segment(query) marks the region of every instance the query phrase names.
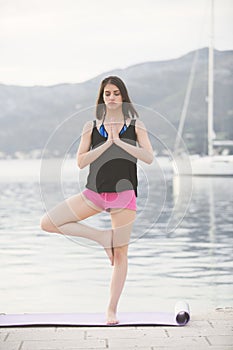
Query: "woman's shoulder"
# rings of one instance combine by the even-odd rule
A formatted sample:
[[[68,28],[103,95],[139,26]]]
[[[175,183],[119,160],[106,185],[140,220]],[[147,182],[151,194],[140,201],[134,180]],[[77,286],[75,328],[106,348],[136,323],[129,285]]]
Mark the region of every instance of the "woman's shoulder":
[[[141,120],[137,118],[136,120],[135,118],[135,125],[136,129],[146,129],[145,125],[142,120]]]
[[[94,120],[90,120],[86,122],[83,127],[83,133],[90,132],[91,132],[93,128],[95,123],[94,124]]]

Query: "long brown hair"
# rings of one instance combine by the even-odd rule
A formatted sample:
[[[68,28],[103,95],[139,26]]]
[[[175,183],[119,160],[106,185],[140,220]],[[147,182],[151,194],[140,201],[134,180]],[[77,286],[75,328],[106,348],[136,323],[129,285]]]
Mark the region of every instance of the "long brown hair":
[[[112,84],[116,86],[117,86],[120,91],[122,98],[123,102],[122,107],[122,111],[125,117],[135,118],[136,117],[140,117],[132,104],[132,103],[129,97],[127,89],[124,83],[119,77],[115,76],[109,76],[102,80],[100,87],[96,103],[96,118],[101,120],[104,116],[106,112],[106,106],[104,102],[103,95],[104,89],[107,84]]]

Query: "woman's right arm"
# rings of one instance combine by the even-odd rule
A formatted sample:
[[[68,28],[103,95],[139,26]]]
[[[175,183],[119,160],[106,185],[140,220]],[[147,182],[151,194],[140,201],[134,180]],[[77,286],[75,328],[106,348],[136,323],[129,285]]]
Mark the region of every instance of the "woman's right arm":
[[[80,144],[77,153],[77,164],[80,169],[82,169],[94,161],[104,152],[110,147],[112,143],[112,139],[109,139],[102,144],[102,145],[90,150],[91,142],[91,137],[93,125],[93,121],[90,121],[85,124],[83,129]]]

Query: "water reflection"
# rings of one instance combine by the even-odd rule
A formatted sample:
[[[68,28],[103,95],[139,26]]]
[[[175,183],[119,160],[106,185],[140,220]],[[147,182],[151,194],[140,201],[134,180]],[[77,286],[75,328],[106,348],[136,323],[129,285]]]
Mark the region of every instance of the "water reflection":
[[[189,210],[182,223],[182,228],[188,228],[189,232],[186,235],[187,240],[183,251],[194,254],[195,261],[190,260],[191,264],[190,268],[191,272],[190,277],[195,277],[200,286],[206,285],[210,286],[211,298],[215,306],[220,303],[221,298],[227,300],[231,305],[232,301],[230,294],[233,280],[232,277],[233,270],[232,259],[232,217],[231,213],[232,207],[232,192],[233,178],[208,178],[192,177],[193,187],[192,199]],[[226,291],[226,286],[230,288]],[[206,300],[209,295],[205,295]],[[221,293],[219,287],[221,285]]]

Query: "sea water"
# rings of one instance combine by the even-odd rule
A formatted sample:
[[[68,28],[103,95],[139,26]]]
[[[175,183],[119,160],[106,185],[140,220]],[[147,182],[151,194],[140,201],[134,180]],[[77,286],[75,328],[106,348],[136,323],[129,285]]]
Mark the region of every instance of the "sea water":
[[[232,213],[233,195],[233,178],[174,178],[169,159],[157,159],[150,167],[139,163],[138,211],[129,246],[129,264],[127,280],[119,304],[119,311],[172,311],[177,300],[187,300],[193,313],[207,311],[219,307],[233,306],[233,261],[232,257],[233,237],[233,217]],[[45,232],[40,229],[40,218],[44,213],[62,200],[77,193],[84,188],[87,169],[79,172],[74,158],[59,162],[55,160],[47,160],[45,168],[48,173],[43,173],[43,165],[40,160],[0,160],[0,288],[1,312],[8,313],[39,312],[104,312],[108,302],[110,280],[113,269],[103,249],[95,243],[84,239]],[[84,221],[84,223],[99,228],[111,227],[109,213],[103,212]]]

